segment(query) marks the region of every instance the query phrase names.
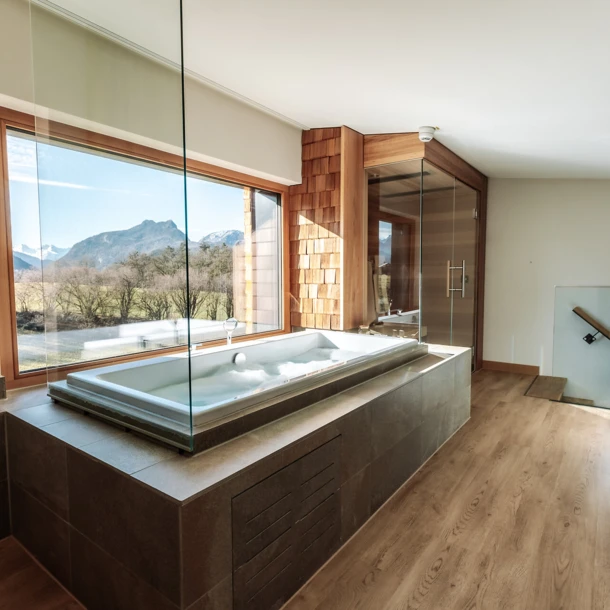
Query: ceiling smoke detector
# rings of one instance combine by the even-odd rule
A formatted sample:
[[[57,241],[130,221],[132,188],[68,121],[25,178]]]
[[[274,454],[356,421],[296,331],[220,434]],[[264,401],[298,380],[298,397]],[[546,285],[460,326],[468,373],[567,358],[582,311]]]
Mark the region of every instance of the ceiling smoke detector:
[[[420,141],[425,142],[429,142],[434,139],[435,131],[438,130],[438,127],[430,126],[420,126],[418,132],[419,130],[419,137]]]

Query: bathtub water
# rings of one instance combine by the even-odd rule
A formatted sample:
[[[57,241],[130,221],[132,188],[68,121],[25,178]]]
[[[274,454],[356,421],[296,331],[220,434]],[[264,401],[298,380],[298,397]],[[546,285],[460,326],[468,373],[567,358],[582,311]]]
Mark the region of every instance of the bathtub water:
[[[191,381],[190,390],[188,381],[161,387],[151,391],[151,395],[183,404],[188,406],[190,401],[193,407],[203,407],[238,398],[248,394],[276,387],[301,377],[319,372],[361,356],[362,353],[343,349],[329,348],[313,348],[284,362],[258,363],[248,365],[224,364]]]

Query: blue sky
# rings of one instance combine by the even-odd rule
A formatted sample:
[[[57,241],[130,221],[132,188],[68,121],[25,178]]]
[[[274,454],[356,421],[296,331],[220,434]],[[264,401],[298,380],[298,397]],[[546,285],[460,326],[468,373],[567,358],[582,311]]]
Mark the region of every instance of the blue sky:
[[[35,248],[41,243],[66,248],[90,236],[107,231],[127,229],[147,219],[158,221],[173,220],[182,231],[185,227],[185,207],[182,175],[120,159],[39,143],[37,153],[35,140],[15,135],[8,135],[9,184],[11,204],[12,245],[26,244]],[[188,177],[188,209],[189,239],[196,240],[211,232],[229,229],[243,230],[243,189]]]

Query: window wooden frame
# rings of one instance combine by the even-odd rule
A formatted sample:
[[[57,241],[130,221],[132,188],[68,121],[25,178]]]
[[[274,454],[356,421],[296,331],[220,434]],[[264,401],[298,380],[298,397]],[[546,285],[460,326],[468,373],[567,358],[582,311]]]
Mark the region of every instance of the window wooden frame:
[[[288,244],[289,233],[288,186],[278,183],[189,158],[185,161],[181,156],[117,138],[56,122],[44,121],[45,131],[44,136],[103,151],[182,170],[205,177],[216,178],[244,186],[273,192],[280,195],[282,295],[281,329],[234,338],[234,342],[246,341],[290,333],[290,291]],[[46,383],[49,368],[26,372],[19,371],[11,224],[7,145],[7,129],[16,129],[34,134],[36,130],[36,119],[31,115],[0,106],[0,373],[6,377],[7,389],[16,389]],[[52,368],[56,379],[64,378],[70,372],[186,351],[185,347],[167,348]],[[208,341],[198,350],[221,345],[224,341]]]

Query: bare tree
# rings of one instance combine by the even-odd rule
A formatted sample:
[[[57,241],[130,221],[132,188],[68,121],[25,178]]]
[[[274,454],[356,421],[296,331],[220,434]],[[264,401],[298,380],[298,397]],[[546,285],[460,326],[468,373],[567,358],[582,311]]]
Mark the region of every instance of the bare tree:
[[[222,301],[222,292],[219,291],[218,281],[214,281],[208,282],[206,295],[204,305],[205,318],[211,320],[217,320],[218,318],[220,305]]]
[[[29,313],[40,309],[42,305],[42,275],[40,270],[32,269],[27,270],[20,270],[15,272],[15,298],[17,307],[20,312]]]
[[[173,303],[182,318],[196,318],[200,312],[206,301],[206,295],[205,291],[208,281],[208,277],[206,272],[200,269],[189,269],[188,282],[186,273],[184,271],[177,273],[171,277],[171,284],[172,288],[171,297]]]
[[[145,312],[146,316],[149,320],[161,320],[169,318],[172,308],[172,303],[171,294],[172,290],[171,283],[171,278],[156,278],[153,284],[142,289],[139,294],[138,303],[141,309]]]
[[[141,276],[138,270],[125,264],[120,264],[111,269],[108,274],[111,294],[119,314],[120,321],[124,323],[128,321],[131,313],[136,304],[138,289],[141,285]]]
[[[112,301],[112,296],[106,285],[106,278],[104,273],[92,267],[72,267],[66,269],[62,269],[57,278],[60,285],[62,308],[67,307],[75,311],[80,315],[87,326],[92,326],[98,324],[100,318],[108,314]]]
[[[235,312],[234,301],[234,287],[232,274],[223,274],[219,279],[218,284],[219,290],[224,296],[224,306],[227,318],[234,317]]]

